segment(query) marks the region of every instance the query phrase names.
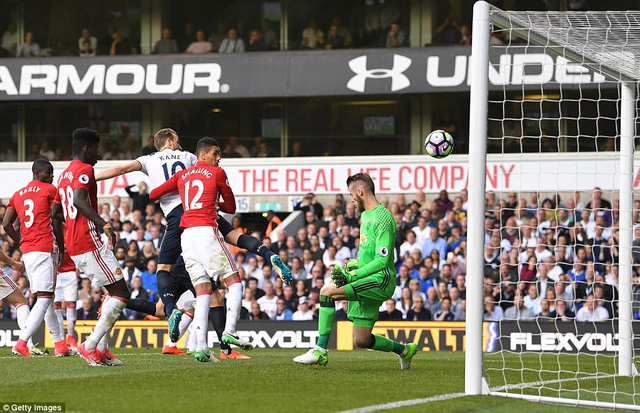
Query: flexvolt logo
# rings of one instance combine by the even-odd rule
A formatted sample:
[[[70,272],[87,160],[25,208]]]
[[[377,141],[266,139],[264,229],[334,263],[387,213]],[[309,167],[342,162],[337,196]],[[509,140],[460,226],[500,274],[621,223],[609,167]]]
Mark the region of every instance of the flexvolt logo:
[[[0,66],[0,95],[29,95],[35,90],[40,90],[46,95],[63,95],[70,93],[81,95],[91,93],[95,95],[135,95],[144,92],[151,94],[194,94],[197,87],[211,94],[229,93],[229,85],[220,83],[222,72],[221,65],[214,63],[172,64],[169,83],[158,83],[158,64],[143,65],[139,64],[91,64],[81,77],[76,66],[69,64],[61,64],[23,65],[20,74],[16,80],[5,66]]]
[[[404,89],[410,86],[410,81],[408,77],[403,74],[412,64],[412,59],[401,55],[394,54],[393,59],[393,65],[391,69],[380,68],[372,69],[367,69],[367,56],[361,56],[353,59],[348,62],[350,69],[356,74],[347,82],[347,88],[357,92],[363,93],[365,90],[367,79],[391,79],[391,91],[394,92]]]

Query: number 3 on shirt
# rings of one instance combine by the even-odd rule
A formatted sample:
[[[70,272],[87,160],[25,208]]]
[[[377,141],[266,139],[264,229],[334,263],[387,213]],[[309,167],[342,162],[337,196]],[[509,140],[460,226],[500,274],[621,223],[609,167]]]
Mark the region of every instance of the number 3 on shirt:
[[[59,191],[63,213],[65,220],[68,218],[71,219],[75,219],[77,215],[77,208],[73,204],[73,191],[71,186],[66,186],[66,194],[64,188],[60,188]]]
[[[31,199],[25,199],[24,202],[24,206],[25,208],[24,213],[27,218],[24,223],[24,224],[27,228],[31,227],[34,221],[34,216],[33,212],[34,208],[34,201]]]
[[[192,209],[202,209],[203,203],[199,201],[203,193],[204,189],[204,183],[200,180],[194,180],[185,182],[185,203],[184,207],[185,211]],[[190,201],[190,187],[193,187],[196,191],[195,196]]]

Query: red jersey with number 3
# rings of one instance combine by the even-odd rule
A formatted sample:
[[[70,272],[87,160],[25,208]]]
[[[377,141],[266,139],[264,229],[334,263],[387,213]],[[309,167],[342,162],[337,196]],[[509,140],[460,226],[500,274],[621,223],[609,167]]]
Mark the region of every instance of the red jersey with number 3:
[[[217,227],[217,212],[218,206],[222,212],[235,213],[235,200],[231,189],[228,184],[226,173],[222,168],[209,165],[203,161],[199,161],[193,167],[175,173],[168,181],[151,191],[150,198],[156,200],[166,193],[177,190],[179,191],[184,210],[181,220],[180,229],[204,226]],[[217,202],[220,194],[223,198],[223,202]]]
[[[98,249],[103,245],[100,236],[94,223],[86,218],[73,204],[75,189],[83,189],[87,191],[91,207],[97,211],[98,206],[97,195],[97,186],[94,174],[94,167],[79,160],[73,160],[59,178],[55,202],[61,204],[65,220],[65,237],[66,251],[72,256],[81,254]]]
[[[23,254],[34,251],[52,253],[55,245],[52,227],[51,216],[51,210],[54,200],[56,192],[56,188],[51,184],[35,180],[15,193],[9,202],[7,208],[12,208],[17,212],[21,225],[20,230],[21,238],[20,247]]]

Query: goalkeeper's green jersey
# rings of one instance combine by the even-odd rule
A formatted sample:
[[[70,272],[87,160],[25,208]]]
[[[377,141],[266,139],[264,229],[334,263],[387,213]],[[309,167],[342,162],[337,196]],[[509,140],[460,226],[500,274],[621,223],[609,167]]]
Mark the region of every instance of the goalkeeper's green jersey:
[[[396,224],[392,213],[380,204],[372,210],[363,212],[361,216],[359,255],[359,268],[356,272],[357,278],[360,279],[370,276],[378,278],[382,288],[385,290],[392,287],[395,288],[395,284],[396,272],[394,264],[394,255],[396,232]]]

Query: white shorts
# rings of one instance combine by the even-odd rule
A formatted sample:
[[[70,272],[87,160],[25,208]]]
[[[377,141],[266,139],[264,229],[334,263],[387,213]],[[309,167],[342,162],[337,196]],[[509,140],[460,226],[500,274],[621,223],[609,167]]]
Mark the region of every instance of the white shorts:
[[[55,285],[54,278],[57,271],[55,263],[54,254],[45,252],[34,251],[23,254],[23,259],[30,286],[30,290],[33,292],[54,292]]]
[[[5,298],[14,292],[19,290],[17,286],[10,276],[6,275],[1,269],[0,272],[0,300]]]
[[[221,276],[223,279],[237,272],[237,267],[231,253],[222,236],[217,228],[201,226],[201,227],[186,228],[183,232],[181,237],[182,255],[184,259],[186,268],[190,276],[193,286],[208,282],[213,278],[215,282]]]
[[[53,301],[59,302],[63,300],[67,302],[76,302],[78,294],[77,278],[75,270],[70,272],[58,273],[57,278],[55,290],[55,300]]]
[[[107,243],[104,243],[100,248],[79,255],[75,255],[71,257],[78,269],[90,278],[95,286],[100,287],[112,284],[119,280],[123,279],[123,273],[112,251],[108,249]]]
[[[176,307],[179,309],[184,310],[191,310],[195,308],[195,297],[191,291],[187,290],[186,292],[181,295],[176,303]]]

